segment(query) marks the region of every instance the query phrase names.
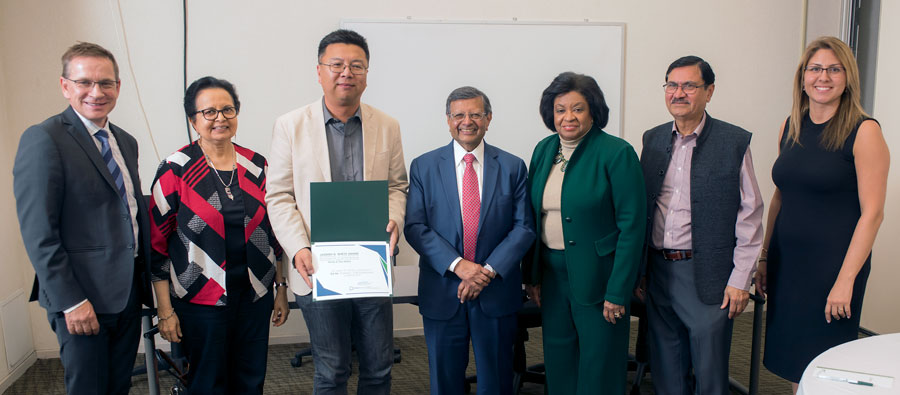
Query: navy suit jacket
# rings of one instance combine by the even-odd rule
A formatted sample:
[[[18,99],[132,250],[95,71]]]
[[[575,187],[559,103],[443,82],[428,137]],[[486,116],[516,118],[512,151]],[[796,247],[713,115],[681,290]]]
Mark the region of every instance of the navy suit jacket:
[[[408,241],[420,256],[420,269],[418,299],[421,314],[429,319],[444,320],[451,318],[460,306],[457,291],[461,279],[447,270],[452,261],[463,254],[462,222],[452,142],[445,146],[424,154],[413,161],[410,168],[410,185],[407,203],[405,234]],[[483,172],[481,208],[475,262],[482,265],[489,264],[498,274],[472,303],[478,303],[485,314],[496,317],[514,313],[522,306],[521,286],[522,278],[520,264],[522,258],[535,238],[533,213],[528,199],[526,186],[527,170],[523,160],[484,142]]]
[[[50,313],[60,312],[86,299],[90,301],[96,313],[119,313],[125,308],[132,286],[139,286],[139,299],[146,305],[152,305],[149,287],[148,269],[150,248],[149,219],[146,201],[142,194],[137,164],[138,152],[136,139],[110,122],[108,127],[115,137],[131,177],[138,206],[139,245],[135,247],[128,212],[94,141],[73,109],[69,109],[27,129],[21,137],[14,165],[14,191],[22,238],[36,275],[32,297],[37,296],[41,305]],[[138,247],[138,259],[133,255]]]

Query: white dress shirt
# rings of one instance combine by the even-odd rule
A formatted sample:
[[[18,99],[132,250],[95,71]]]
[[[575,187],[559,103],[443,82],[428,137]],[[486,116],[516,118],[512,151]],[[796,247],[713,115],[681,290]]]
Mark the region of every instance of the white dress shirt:
[[[480,201],[483,196],[483,172],[484,144],[483,140],[473,151],[466,151],[458,142],[454,141],[453,146],[457,185],[457,189],[459,197],[460,209],[461,217],[463,210],[463,177],[465,172],[466,164],[463,159],[465,155],[471,153],[475,158],[472,164],[477,177]],[[450,264],[447,270],[453,272],[458,262],[463,259],[461,256],[454,259]],[[489,265],[484,265],[487,269],[493,272],[493,268]]]

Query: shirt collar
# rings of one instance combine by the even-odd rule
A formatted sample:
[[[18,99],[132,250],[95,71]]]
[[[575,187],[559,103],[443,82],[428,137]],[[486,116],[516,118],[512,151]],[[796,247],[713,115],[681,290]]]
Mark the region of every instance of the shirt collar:
[[[83,116],[77,111],[74,111],[79,118],[82,122],[90,135],[93,136],[97,133],[96,132],[102,129],[109,129],[110,122],[107,118],[106,127],[101,128],[94,123]]]
[[[342,122],[334,117],[327,108],[325,104],[324,95],[322,99],[323,114],[326,126],[333,120],[336,122]],[[353,116],[348,119],[348,122],[355,117],[357,118],[361,118],[360,105],[357,109]]]
[[[465,150],[458,142],[454,140],[453,144],[455,164],[459,165],[458,164],[463,161],[463,157],[468,153],[472,153],[475,157],[475,162],[479,163],[483,163],[484,151],[484,140],[482,140],[476,148],[470,152]]]
[[[705,125],[705,123],[707,119],[707,114],[704,112],[703,116],[700,123],[697,126],[690,135],[692,135],[699,136],[699,135],[702,131]],[[673,134],[678,134],[677,125],[673,120],[673,124],[672,128]]]

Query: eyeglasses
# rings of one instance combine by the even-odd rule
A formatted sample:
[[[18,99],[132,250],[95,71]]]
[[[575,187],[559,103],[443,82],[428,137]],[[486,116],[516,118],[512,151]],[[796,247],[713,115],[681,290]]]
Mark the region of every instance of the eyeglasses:
[[[95,84],[99,86],[103,90],[112,90],[118,85],[118,81],[114,80],[103,80],[99,81],[87,80],[73,80],[66,77],[62,77],[65,79],[75,84],[76,87],[83,90],[88,90],[92,89]]]
[[[666,93],[674,93],[678,90],[679,86],[685,94],[691,94],[695,93],[698,88],[707,86],[707,84],[698,84],[691,82],[687,82],[680,84],[672,82],[669,82],[663,85]]]
[[[202,113],[203,118],[209,121],[214,121],[218,118],[218,114],[221,113],[225,119],[231,119],[235,118],[238,114],[238,110],[234,107],[229,106],[219,110],[213,108],[209,108],[198,111],[193,114]]]
[[[814,74],[820,74],[823,70],[829,75],[836,75],[842,73],[844,70],[844,68],[839,66],[822,67],[820,66],[807,66],[804,71]]]
[[[367,74],[367,68],[363,65],[359,63],[344,64],[342,63],[321,63],[320,61],[319,65],[328,66],[330,71],[337,74],[343,73],[343,72],[348,66],[352,74],[357,75]]]
[[[456,122],[462,122],[467,116],[473,121],[479,121],[483,119],[488,113],[456,113],[454,114],[447,114],[451,119]]]

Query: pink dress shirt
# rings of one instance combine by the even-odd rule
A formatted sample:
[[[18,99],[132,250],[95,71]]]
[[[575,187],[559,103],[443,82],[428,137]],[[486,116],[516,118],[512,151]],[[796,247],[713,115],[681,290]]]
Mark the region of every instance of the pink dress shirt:
[[[674,122],[672,156],[657,199],[656,211],[651,236],[652,247],[658,249],[667,249],[688,250],[692,249],[691,220],[691,187],[690,182],[692,155],[697,143],[697,139],[704,126],[707,119],[706,114],[693,132],[685,136],[679,133]],[[728,286],[749,291],[751,280],[756,268],[756,259],[761,247],[763,236],[762,225],[763,203],[754,172],[751,153],[749,146],[742,159],[740,189],[742,198],[735,227],[736,245],[734,251],[734,268],[728,282]],[[717,187],[710,184],[711,189]]]

